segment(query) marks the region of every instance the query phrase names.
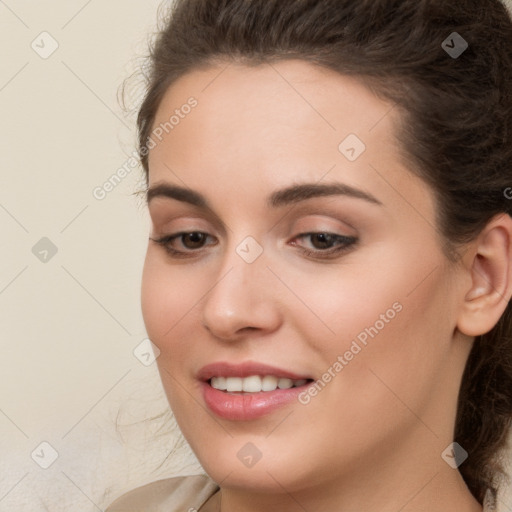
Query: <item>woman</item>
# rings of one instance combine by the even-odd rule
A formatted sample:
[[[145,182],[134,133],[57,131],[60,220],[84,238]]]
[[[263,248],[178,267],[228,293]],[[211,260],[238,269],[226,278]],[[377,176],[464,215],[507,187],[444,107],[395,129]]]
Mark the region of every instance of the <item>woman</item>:
[[[257,511],[443,511],[472,512],[494,510],[504,473],[503,456],[512,416],[511,218],[512,176],[512,22],[503,4],[495,0],[178,0],[152,51],[148,90],[138,115],[139,151],[148,182],[147,199],[152,225],[142,284],[142,308],[148,335],[160,352],[157,360],[162,382],[177,422],[208,476],[172,478],[137,489],[118,499],[108,511],[144,510]]]

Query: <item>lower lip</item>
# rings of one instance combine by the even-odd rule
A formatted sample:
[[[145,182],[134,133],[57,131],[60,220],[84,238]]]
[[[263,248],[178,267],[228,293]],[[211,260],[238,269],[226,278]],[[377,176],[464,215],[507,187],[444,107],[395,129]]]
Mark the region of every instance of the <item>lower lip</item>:
[[[203,397],[210,410],[218,416],[233,421],[246,421],[256,419],[268,414],[294,401],[298,401],[298,395],[311,384],[309,383],[303,386],[286,389],[277,389],[273,391],[253,393],[230,393],[218,390],[214,388],[207,382],[202,382],[202,389]]]

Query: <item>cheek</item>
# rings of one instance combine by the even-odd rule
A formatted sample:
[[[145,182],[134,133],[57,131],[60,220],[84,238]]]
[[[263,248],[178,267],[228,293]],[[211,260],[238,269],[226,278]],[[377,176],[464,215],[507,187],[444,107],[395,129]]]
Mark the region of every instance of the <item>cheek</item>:
[[[323,332],[329,334],[328,326],[332,335],[323,338],[333,340],[336,349],[344,348],[337,341],[343,345],[358,337],[364,342],[365,336],[384,338],[386,332],[394,334],[388,342],[396,347],[407,343],[407,339],[421,338],[429,335],[425,328],[442,330],[448,327],[441,320],[450,318],[450,273],[443,256],[433,243],[428,255],[424,250],[406,243],[394,243],[353,254],[354,258],[339,266],[320,270],[309,276],[303,275],[295,291],[316,315],[319,321],[314,327],[319,330],[320,320],[324,325]],[[310,315],[309,322],[304,322],[302,327],[312,331],[314,317]],[[396,336],[401,332],[405,333],[403,337]]]
[[[352,341],[357,338],[362,342],[387,330],[403,314],[404,290],[408,288],[407,279],[403,271],[395,272],[387,266],[380,265],[378,261],[359,261],[355,262],[317,269],[317,272],[303,272],[299,279],[289,271],[283,271],[283,280],[293,284],[294,302],[290,299],[286,307],[287,318],[295,324],[295,330],[300,334],[300,338],[306,341],[318,352],[332,357],[349,349]]]
[[[375,424],[375,428],[392,431],[395,426],[416,422],[415,416],[410,414],[409,406],[420,418],[431,405],[432,395],[446,370],[445,362],[449,360],[452,329],[450,322],[449,307],[443,299],[446,289],[441,276],[431,277],[412,293],[410,285],[415,280],[403,279],[401,288],[394,282],[395,290],[374,298],[369,296],[365,307],[362,303],[354,305],[352,322],[347,314],[344,319],[352,326],[350,336],[342,339],[343,349],[332,346],[331,362],[336,354],[343,354],[345,359],[352,358],[344,367],[332,391],[330,399],[344,403],[352,412],[356,424]],[[337,420],[344,422],[342,415]],[[393,312],[388,310],[390,304]],[[359,434],[353,432],[354,438]]]
[[[187,278],[183,267],[172,267],[153,248],[148,248],[143,270],[141,290],[141,308],[147,335],[160,351],[160,355],[156,360],[162,383],[169,402],[174,412],[178,412],[178,417],[182,417],[180,411],[186,410],[187,399],[189,396],[186,392],[180,401],[180,393],[184,387],[179,383],[183,381],[183,373],[190,362],[190,338],[186,336],[190,331],[190,321],[198,322],[197,311],[194,307],[201,296],[195,279]]]
[[[148,249],[143,270],[141,292],[141,308],[146,330],[150,339],[158,346],[161,351],[166,350],[166,340],[171,339],[172,335],[176,333],[183,322],[190,322],[190,316],[194,314],[194,307],[201,298],[201,288],[197,278],[189,277],[187,272],[182,270],[183,267],[173,267],[167,264],[160,255],[154,254],[153,249]]]
[[[316,367],[321,371],[344,375],[333,388],[349,386],[354,396],[369,395],[381,396],[383,392],[392,395],[378,377],[393,388],[407,388],[419,400],[419,394],[429,387],[449,353],[454,317],[450,300],[449,272],[442,264],[442,255],[422,259],[412,257],[410,251],[396,251],[381,260],[394,262],[393,266],[381,263],[376,257],[370,263],[342,266],[337,273],[326,272],[298,281],[294,290],[308,306],[309,312],[301,305],[296,305],[296,313],[290,313],[295,329],[309,345],[309,358],[317,363]],[[346,397],[346,388],[340,393]],[[340,355],[343,359],[340,367],[339,360]]]

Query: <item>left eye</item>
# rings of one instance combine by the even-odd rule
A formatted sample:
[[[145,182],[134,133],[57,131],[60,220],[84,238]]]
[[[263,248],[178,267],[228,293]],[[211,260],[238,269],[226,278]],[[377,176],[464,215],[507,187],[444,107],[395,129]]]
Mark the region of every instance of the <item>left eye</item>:
[[[204,233],[200,232],[192,232],[188,233],[183,233],[175,237],[180,238],[182,243],[185,248],[190,249],[198,249],[202,247],[206,240],[208,235]]]
[[[303,247],[302,250],[309,255],[317,255],[320,257],[344,251],[357,242],[357,238],[355,237],[336,234],[325,232],[313,232],[309,233],[304,233],[296,237],[296,239],[303,239],[310,238],[310,244],[313,248],[313,250]],[[297,245],[295,242],[293,245]]]

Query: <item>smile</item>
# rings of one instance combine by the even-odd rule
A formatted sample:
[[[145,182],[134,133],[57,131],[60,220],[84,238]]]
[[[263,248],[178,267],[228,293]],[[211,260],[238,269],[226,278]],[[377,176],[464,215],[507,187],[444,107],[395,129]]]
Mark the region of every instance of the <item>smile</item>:
[[[309,379],[302,379],[294,380],[287,378],[281,378],[271,375],[260,376],[256,375],[245,377],[223,377],[219,376],[211,378],[209,382],[210,386],[217,390],[229,392],[233,393],[238,392],[254,393],[275,391],[277,389],[289,389],[295,387],[301,387],[307,383]]]
[[[204,367],[198,372],[197,377],[200,382],[203,400],[208,409],[218,417],[232,421],[246,421],[255,420],[293,403],[298,404],[297,397],[305,388],[313,383],[313,378],[307,374],[301,374],[288,370],[261,363],[248,361],[241,363],[234,363],[222,362],[212,363]]]

